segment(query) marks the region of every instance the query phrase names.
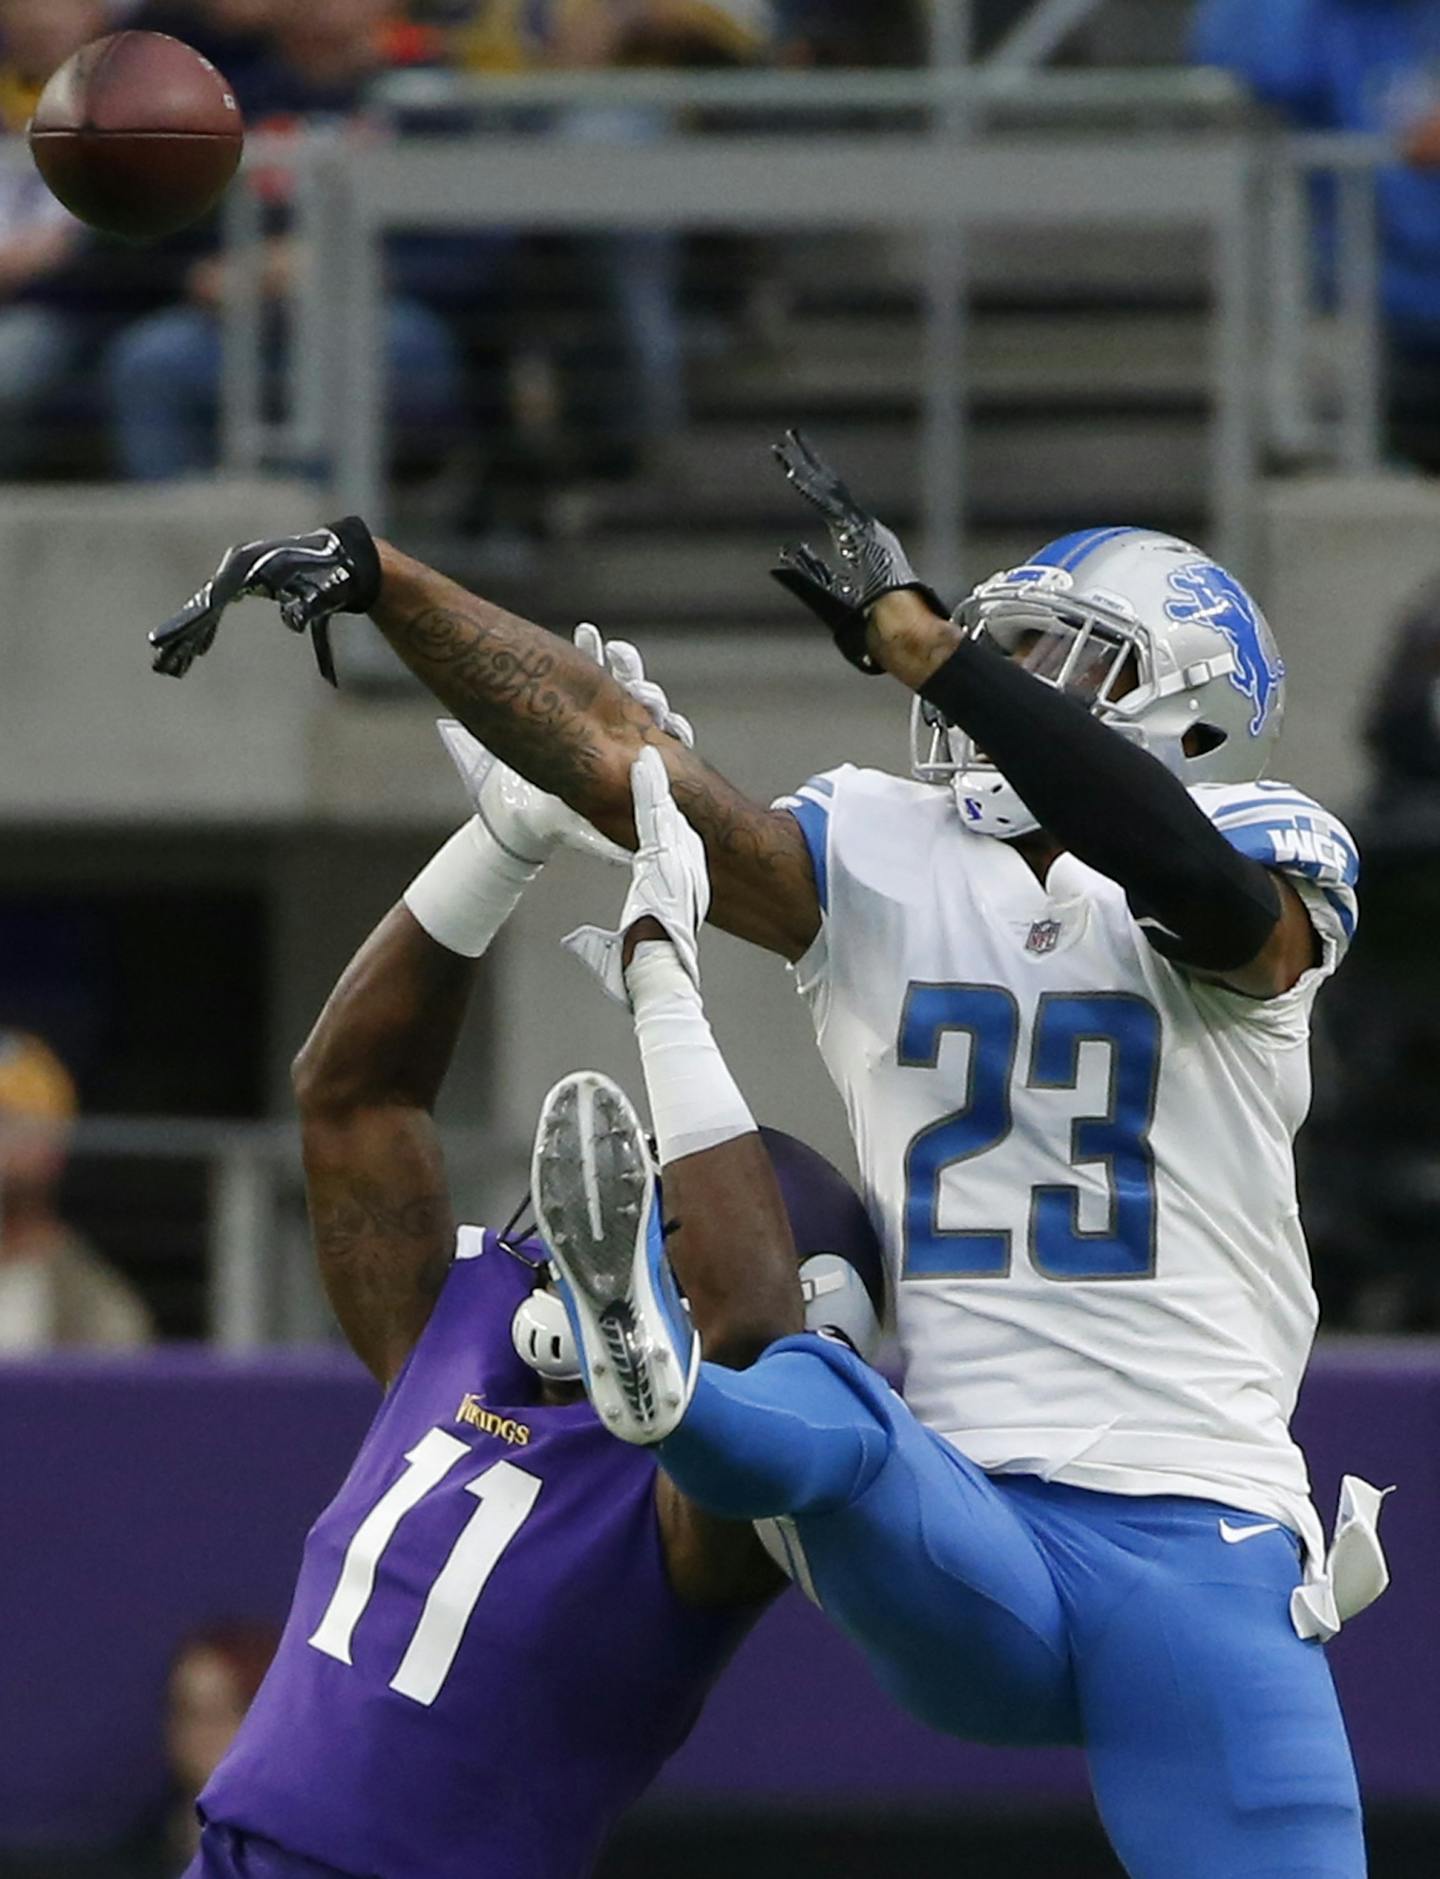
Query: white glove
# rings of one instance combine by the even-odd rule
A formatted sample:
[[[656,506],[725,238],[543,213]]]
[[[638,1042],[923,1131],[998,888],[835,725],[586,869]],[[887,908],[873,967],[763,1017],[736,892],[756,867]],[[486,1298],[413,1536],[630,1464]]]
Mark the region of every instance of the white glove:
[[[646,747],[632,767],[631,779],[638,847],[632,859],[631,883],[616,931],[587,926],[570,933],[563,942],[600,980],[607,992],[619,1002],[629,1004],[622,963],[624,936],[639,919],[652,916],[664,928],[688,977],[699,987],[698,934],[710,903],[710,886],[703,842],[674,803],[664,762],[655,747]]]
[[[559,847],[565,846],[613,864],[629,863],[629,853],[607,838],[561,800],[525,780],[454,719],[437,720],[439,734],[464,783],[470,802],[497,841],[517,858],[538,867]],[[585,622],[574,631],[575,648],[604,669],[647,710],[657,726],[693,748],[693,731],[686,717],[671,711],[664,689],[646,679],[638,649],[626,641],[605,642],[595,625]]]
[[[604,665],[618,684],[644,705],[659,728],[674,736],[688,748],[694,748],[694,729],[687,717],[671,710],[666,693],[660,686],[646,679],[642,657],[634,644],[621,640],[605,642],[593,623],[582,622],[573,635],[576,647],[597,664]]]

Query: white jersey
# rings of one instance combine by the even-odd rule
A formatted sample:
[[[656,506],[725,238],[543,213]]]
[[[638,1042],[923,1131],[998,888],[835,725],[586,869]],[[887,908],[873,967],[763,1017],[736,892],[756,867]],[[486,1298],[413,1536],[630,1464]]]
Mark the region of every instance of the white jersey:
[[[1102,1492],[1199,1495],[1284,1520],[1320,1549],[1304,1462],[1287,1429],[1318,1317],[1296,1199],[1292,1141],[1309,1105],[1308,1031],[1312,1001],[1355,931],[1357,855],[1346,829],[1298,790],[1280,783],[1198,786],[1192,796],[1237,848],[1292,877],[1310,912],[1324,956],[1288,994],[1263,1002],[1189,976],[1152,950],[1118,886],[1067,853],[1042,884],[1013,848],[963,828],[950,790],[844,766],[783,799],[806,831],[824,914],[820,936],[796,969],[826,1063],[846,1103],[868,1203],[887,1247],[909,1404],[924,1421],[988,1471],[1031,1473]]]

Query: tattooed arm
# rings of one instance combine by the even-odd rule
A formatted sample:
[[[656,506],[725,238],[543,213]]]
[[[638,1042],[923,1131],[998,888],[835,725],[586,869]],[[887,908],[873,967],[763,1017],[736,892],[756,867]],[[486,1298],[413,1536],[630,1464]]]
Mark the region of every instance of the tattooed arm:
[[[371,615],[397,654],[434,695],[499,757],[536,785],[562,798],[613,840],[635,847],[629,771],[643,742],[657,743],[665,757],[676,801],[706,843],[713,889],[711,919],[725,929],[792,960],[807,950],[819,927],[819,907],[809,854],[794,818],[751,801],[695,755],[657,728],[642,705],[560,637],[482,600],[385,543],[379,543],[383,587]]]
[[[455,1231],[433,1108],[461,1024],[476,963],[431,940],[402,902],[385,917],[345,970],[295,1063],[294,1082],[301,1123],[308,1206],[321,1278],[347,1339],[383,1385],[392,1381],[427,1322],[451,1260]]]

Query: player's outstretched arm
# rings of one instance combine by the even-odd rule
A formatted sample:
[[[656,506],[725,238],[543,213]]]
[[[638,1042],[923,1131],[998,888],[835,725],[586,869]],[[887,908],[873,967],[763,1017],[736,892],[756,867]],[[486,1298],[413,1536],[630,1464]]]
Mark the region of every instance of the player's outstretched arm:
[[[777,1339],[804,1329],[804,1314],[794,1243],[773,1163],[711,1033],[700,996],[697,941],[710,896],[703,844],[678,810],[657,754],[647,751],[635,763],[631,780],[639,842],[626,901],[615,931],[584,927],[565,941],[633,1013],[660,1160],[665,1220],[665,1255],[682,1288],[706,1360],[730,1368],[746,1367]],[[781,1580],[750,1526],[716,1516],[693,1501],[662,1473],[657,1479],[657,1503],[671,1577],[682,1597],[694,1603],[730,1604],[768,1596]]]
[[[335,614],[369,612],[400,658],[467,728],[531,783],[563,800],[616,842],[634,847],[629,768],[646,742],[662,748],[677,797],[706,843],[715,885],[714,919],[729,931],[793,960],[807,949],[819,928],[819,904],[808,851],[794,818],[753,802],[667,733],[646,704],[644,685],[627,692],[625,672],[600,670],[586,653],[540,627],[483,600],[371,535],[361,519],[349,516],[321,530],[238,545],[179,612],[150,635],[155,671],[179,678],[211,648],[228,606],[250,594],[272,600],[291,631],[311,634],[322,674],[334,681],[328,629]]]
[[[452,1256],[455,1226],[433,1109],[465,1011],[476,961],[437,943],[402,903],[389,912],[346,968],[295,1063],[294,1085],[301,1126],[308,1207],[318,1264],[328,1297],[349,1342],[382,1384],[389,1384],[424,1329]]]
[[[623,847],[636,846],[629,772],[642,747],[653,743],[663,755],[676,800],[705,843],[713,886],[711,918],[724,929],[793,960],[807,950],[819,928],[819,905],[808,851],[795,818],[752,801],[680,742],[662,732],[641,704],[561,638],[471,593],[386,543],[380,543],[381,589],[370,615],[401,659],[438,699],[507,763],[539,787],[556,795]]]
[[[564,805],[529,786],[453,722],[439,727],[476,813],[438,852],[362,947],[339,981],[296,1062],[294,1080],[301,1120],[309,1206],[322,1280],[351,1345],[383,1383],[391,1380],[423,1329],[451,1259],[455,1231],[433,1109],[460,1027],[475,966],[549,855],[560,845],[623,859]],[[664,695],[650,687],[646,707],[667,717]],[[594,634],[590,654],[601,659],[607,650]]]
[[[801,543],[784,551],[774,576],[826,624],[847,659],[869,673],[888,672],[975,739],[1023,800],[1043,832],[1030,838],[1052,853],[1065,848],[1122,886],[1148,943],[1171,960],[1253,997],[1268,998],[1289,990],[1319,957],[1319,943],[1303,902],[1290,882],[1233,849],[1166,767],[1069,698],[962,631],[915,573],[898,539],[857,501],[843,481],[803,436],[792,430],[775,453],[789,480],[825,521],[838,567],[830,565]]]
[[[774,1169],[746,1103],[714,1040],[699,991],[698,934],[710,900],[705,848],[676,801],[659,754],[646,750],[632,768],[634,820],[641,835],[618,928],[581,927],[564,941],[598,977],[608,993],[632,1010],[662,1169],[667,1216],[677,1224],[666,1248],[680,1279],[707,1357],[729,1367],[744,1367],[774,1340],[804,1327],[794,1245]]]

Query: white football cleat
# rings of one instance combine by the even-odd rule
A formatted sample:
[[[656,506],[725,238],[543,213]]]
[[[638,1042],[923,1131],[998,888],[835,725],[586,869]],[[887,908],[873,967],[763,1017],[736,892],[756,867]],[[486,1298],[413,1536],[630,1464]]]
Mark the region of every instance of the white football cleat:
[[[646,1134],[629,1100],[614,1082],[597,1072],[576,1072],[561,1080],[546,1097],[538,1125],[532,1164],[532,1192],[540,1234],[550,1254],[575,1337],[587,1393],[607,1430],[629,1443],[653,1444],[671,1433],[685,1414],[698,1372],[701,1349],[665,1255],[658,1194]]]

